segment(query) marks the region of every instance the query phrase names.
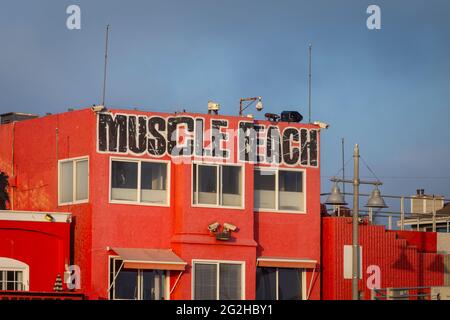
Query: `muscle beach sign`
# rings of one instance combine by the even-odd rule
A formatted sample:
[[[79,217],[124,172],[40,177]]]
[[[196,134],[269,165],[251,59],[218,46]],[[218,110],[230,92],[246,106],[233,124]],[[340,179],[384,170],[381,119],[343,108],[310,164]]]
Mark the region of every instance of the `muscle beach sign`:
[[[127,154],[139,156],[148,155],[152,157],[170,156],[172,159],[209,158],[233,162],[244,162],[274,165],[285,164],[291,166],[318,166],[318,130],[302,128],[288,127],[281,129],[276,123],[268,125],[258,124],[252,121],[239,121],[237,128],[230,128],[228,119],[208,119],[186,115],[178,115],[166,117],[123,114],[99,113],[97,120],[97,152],[102,153]]]

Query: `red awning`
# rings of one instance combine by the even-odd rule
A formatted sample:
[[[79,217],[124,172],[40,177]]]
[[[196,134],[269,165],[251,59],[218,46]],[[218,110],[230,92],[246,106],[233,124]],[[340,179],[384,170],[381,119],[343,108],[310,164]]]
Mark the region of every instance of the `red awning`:
[[[187,263],[180,258],[170,249],[152,249],[130,248],[113,248],[111,249],[120,256],[124,263],[123,268],[134,269],[142,269],[165,270],[184,270]]]
[[[274,257],[258,257],[257,260],[257,267],[266,267],[289,268],[293,268],[314,269],[317,264],[317,260],[305,259],[290,258]]]

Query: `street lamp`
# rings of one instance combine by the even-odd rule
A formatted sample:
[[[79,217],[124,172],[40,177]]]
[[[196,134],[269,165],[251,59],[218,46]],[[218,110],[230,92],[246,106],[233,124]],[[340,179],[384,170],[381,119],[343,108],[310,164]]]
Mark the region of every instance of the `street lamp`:
[[[332,191],[324,204],[338,205],[342,205],[346,203],[337,185],[338,182],[345,183],[349,183],[353,184],[353,199],[352,222],[352,300],[359,300],[359,292],[358,288],[359,276],[359,246],[358,242],[359,224],[359,187],[361,184],[376,185],[365,207],[372,208],[386,208],[387,206],[384,201],[378,188],[379,185],[383,185],[381,181],[363,181],[359,179],[359,159],[360,157],[358,144],[356,144],[354,150],[353,159],[354,157],[354,175],[353,180],[339,179],[334,177],[330,179],[334,184]]]
[[[240,103],[239,116],[241,116],[243,115],[243,111],[246,109],[255,102],[257,101],[256,106],[257,111],[261,111],[263,109],[262,98],[262,97],[258,96],[260,97],[246,98],[242,98],[240,99]],[[247,106],[243,106],[244,101],[245,102],[247,102]]]

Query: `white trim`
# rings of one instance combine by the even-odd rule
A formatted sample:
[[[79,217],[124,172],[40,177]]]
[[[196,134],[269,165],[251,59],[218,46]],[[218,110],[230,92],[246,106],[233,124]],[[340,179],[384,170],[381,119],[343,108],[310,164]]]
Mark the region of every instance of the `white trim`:
[[[109,165],[109,181],[108,202],[111,204],[123,204],[145,206],[170,207],[171,201],[171,163],[169,160],[155,159],[147,159],[127,157],[110,156]],[[162,163],[166,164],[166,203],[159,203],[141,202],[141,184],[140,186],[141,178],[141,166],[142,162],[151,163]],[[112,187],[112,162],[114,161],[129,162],[138,164],[137,181],[137,201],[117,200],[112,199],[112,193],[111,195]]]
[[[274,172],[275,176],[275,209],[265,208],[256,208],[253,203],[254,211],[255,212],[283,213],[294,214],[307,214],[307,183],[306,185],[307,180],[306,178],[307,174],[306,169],[302,168],[295,168],[277,167],[277,168],[261,166],[255,166],[254,171],[258,170],[261,171],[270,171]],[[283,171],[302,172],[302,190],[304,207],[304,211],[296,210],[287,210],[279,209],[279,171]]]
[[[208,208],[220,208],[241,210],[245,208],[245,167],[243,163],[220,163],[204,161],[200,161],[194,160],[191,164],[191,207]],[[240,167],[241,171],[241,178],[240,185],[242,194],[241,195],[241,206],[229,206],[220,204],[222,195],[222,171],[223,166],[229,166]],[[212,166],[216,167],[216,176],[217,174],[216,188],[217,192],[216,197],[216,204],[198,204],[198,186],[199,181],[198,177],[198,165],[208,166]],[[194,172],[194,165],[197,165],[196,176],[196,187],[195,189],[197,192],[194,192],[193,178]],[[194,202],[194,196],[196,201]]]
[[[23,290],[21,291],[29,291],[29,265],[21,261],[15,259],[4,257],[0,257],[0,272],[5,271],[15,271],[22,272],[22,277]],[[2,290],[1,287],[0,290]]]
[[[307,259],[303,259],[285,258],[273,258],[269,257],[265,258],[266,257],[259,257],[261,258],[257,258],[257,263],[260,261],[265,261],[284,262],[296,262],[303,263],[301,262],[310,263],[316,263],[317,265],[317,260]]]
[[[165,264],[182,265],[187,265],[187,263],[186,262],[182,262],[164,261],[160,261],[146,260],[142,261],[138,260],[132,260],[120,259],[124,261],[124,263],[134,263],[151,264]]]
[[[192,259],[191,262],[192,267],[191,286],[191,300],[194,300],[195,294],[195,264],[206,264],[215,265],[217,269],[216,282],[216,300],[220,300],[219,294],[220,290],[219,285],[220,287],[220,267],[219,269],[220,264],[235,264],[241,266],[241,300],[246,300],[246,289],[245,285],[246,283],[245,279],[246,263],[245,261],[225,260],[218,260],[196,259]]]
[[[48,214],[52,216],[54,220],[52,222],[65,223],[71,223],[71,213],[55,212],[46,212],[26,211],[22,211],[0,210],[0,221],[18,221],[41,222],[50,222],[44,218]]]
[[[85,155],[87,156],[83,156],[63,159],[58,159],[57,173],[58,179],[57,192],[57,196],[58,206],[63,206],[75,204],[79,204],[88,203],[90,194],[89,190],[90,180],[90,162],[89,155]],[[65,163],[68,162],[73,162],[72,175],[72,201],[68,202],[60,202],[61,189],[60,191],[61,184],[60,183],[61,179],[60,172],[61,167],[61,163]],[[76,188],[77,184],[76,173],[77,169],[76,166],[77,162],[87,161],[88,163],[87,168],[88,172],[87,173],[87,199],[80,200],[76,200]]]
[[[301,287],[302,293],[302,300],[307,300],[310,298],[307,295],[307,285],[306,287],[307,279],[307,275],[306,277],[307,272],[306,269],[301,269],[302,275],[302,285],[301,283],[302,289]],[[314,277],[314,273],[310,276],[313,277]]]

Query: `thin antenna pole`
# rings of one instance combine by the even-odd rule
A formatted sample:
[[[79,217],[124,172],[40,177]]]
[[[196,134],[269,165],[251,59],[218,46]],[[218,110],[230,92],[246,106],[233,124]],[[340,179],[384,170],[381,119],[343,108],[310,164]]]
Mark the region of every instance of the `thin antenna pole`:
[[[345,180],[345,158],[344,149],[345,151],[344,144],[344,138],[342,138],[342,145],[341,149],[342,153],[342,179]],[[343,189],[343,195],[345,201],[345,184],[343,181],[342,185]]]
[[[309,48],[309,74],[308,89],[309,91],[308,96],[308,100],[309,118],[309,123],[311,123],[311,79],[312,75],[311,71],[312,67],[311,65],[312,53],[312,46],[310,43]]]
[[[105,106],[106,85],[107,77],[107,68],[108,50],[109,32],[109,23],[106,28],[106,33],[105,50],[104,69],[103,89],[103,92],[102,105]]]

